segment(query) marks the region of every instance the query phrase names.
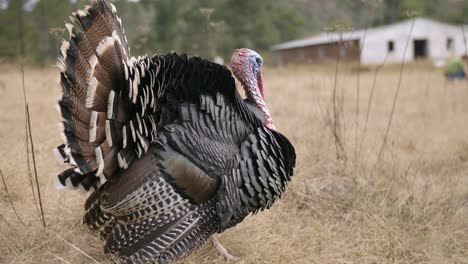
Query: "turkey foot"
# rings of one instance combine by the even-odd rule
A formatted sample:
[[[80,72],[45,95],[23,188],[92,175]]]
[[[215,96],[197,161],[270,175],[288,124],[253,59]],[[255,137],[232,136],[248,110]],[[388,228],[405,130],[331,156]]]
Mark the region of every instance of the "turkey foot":
[[[227,252],[227,251],[217,239],[213,236],[212,237],[211,235],[210,240],[212,243],[218,254],[226,260],[229,261],[237,261],[241,258],[232,255]]]

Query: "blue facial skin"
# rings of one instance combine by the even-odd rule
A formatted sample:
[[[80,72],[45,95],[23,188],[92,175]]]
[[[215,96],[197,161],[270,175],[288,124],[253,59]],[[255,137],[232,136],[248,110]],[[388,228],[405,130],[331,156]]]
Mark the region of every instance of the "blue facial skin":
[[[252,69],[254,74],[257,74],[262,65],[263,60],[262,59],[260,55],[254,51],[251,50],[250,53],[250,55],[253,60],[252,67],[254,68]]]

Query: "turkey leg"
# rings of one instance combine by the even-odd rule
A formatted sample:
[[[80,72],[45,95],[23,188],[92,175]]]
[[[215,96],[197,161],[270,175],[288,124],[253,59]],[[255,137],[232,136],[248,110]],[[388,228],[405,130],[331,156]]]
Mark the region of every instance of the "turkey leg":
[[[212,237],[211,235],[210,240],[212,243],[218,254],[226,260],[231,261],[236,261],[240,259],[241,258],[232,255],[227,252],[227,251],[217,239],[213,236]]]

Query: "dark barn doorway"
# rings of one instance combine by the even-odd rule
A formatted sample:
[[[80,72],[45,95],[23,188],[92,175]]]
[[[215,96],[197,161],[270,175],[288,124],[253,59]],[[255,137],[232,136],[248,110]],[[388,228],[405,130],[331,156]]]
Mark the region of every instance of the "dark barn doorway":
[[[427,45],[428,41],[425,39],[416,39],[418,40],[414,40],[414,59],[422,59],[427,58],[428,49]]]

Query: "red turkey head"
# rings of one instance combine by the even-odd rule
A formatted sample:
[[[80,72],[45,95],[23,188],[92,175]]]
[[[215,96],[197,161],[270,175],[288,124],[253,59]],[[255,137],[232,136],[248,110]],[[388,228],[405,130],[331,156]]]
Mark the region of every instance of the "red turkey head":
[[[275,129],[272,119],[265,101],[262,72],[261,70],[263,61],[260,55],[255,51],[245,48],[235,50],[230,61],[230,66],[234,74],[241,84],[245,91],[246,95],[250,100],[254,101],[259,108],[264,113],[265,119],[265,126],[271,129]]]

